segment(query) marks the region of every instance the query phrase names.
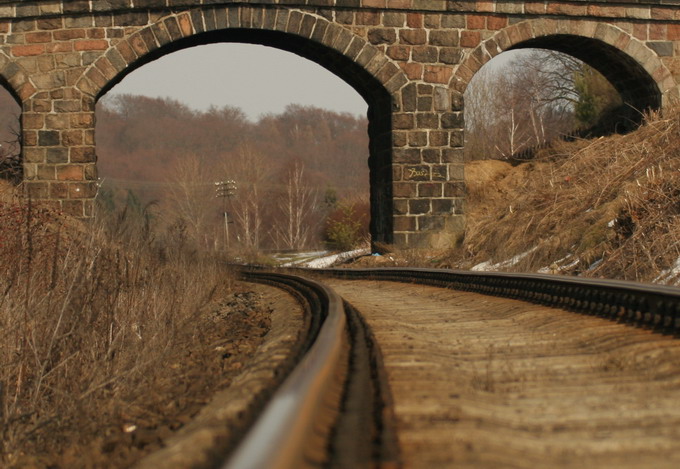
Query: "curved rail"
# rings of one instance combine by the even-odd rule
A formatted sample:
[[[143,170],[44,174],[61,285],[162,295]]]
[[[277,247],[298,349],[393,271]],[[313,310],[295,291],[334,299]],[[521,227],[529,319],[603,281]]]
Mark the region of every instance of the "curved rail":
[[[276,285],[281,283],[306,292],[306,298],[317,305],[318,310],[313,314],[320,320],[317,329],[305,354],[299,364],[275,394],[254,426],[228,462],[224,467],[229,469],[244,468],[282,468],[303,467],[309,464],[310,452],[318,452],[318,448],[310,448],[309,441],[318,442],[319,438],[311,433],[315,432],[315,419],[320,414],[327,413],[326,395],[336,393],[337,375],[343,373],[343,357],[348,346],[345,330],[346,324],[342,301],[332,290],[320,284],[296,277],[268,273],[245,273],[247,279]]]
[[[680,329],[680,288],[637,283],[628,281],[605,280],[538,274],[524,274],[497,272],[493,273],[436,269],[418,269],[382,268],[378,269],[318,269],[306,271],[344,278],[369,279],[419,283],[522,300],[530,302],[618,320],[624,320],[638,325],[657,328],[665,332],[678,333]]]
[[[302,296],[310,309],[311,323],[304,354],[299,363],[276,392],[254,425],[223,468],[228,469],[255,468],[300,468],[327,465],[331,459],[342,467],[364,467],[376,463],[396,460],[396,444],[388,422],[390,408],[383,402],[389,399],[387,390],[381,379],[380,358],[367,330],[357,316],[332,289],[309,279],[276,273],[257,271],[242,271],[246,280],[287,288]],[[361,433],[353,422],[361,422]]]
[[[284,285],[302,293],[316,312],[313,316],[306,352],[300,363],[283,384],[249,433],[224,468],[297,468],[334,464],[343,467],[355,467],[357,460],[338,462],[338,453],[362,453],[362,461],[377,465],[385,462],[398,465],[396,442],[389,423],[391,417],[385,385],[370,381],[381,375],[379,353],[359,315],[328,287],[305,278],[262,271],[247,271],[242,273],[248,280],[277,285]],[[446,270],[385,268],[377,269],[297,269],[286,270],[351,279],[385,280],[424,284],[522,300],[633,323],[640,326],[653,327],[668,333],[677,333],[680,328],[680,289],[632,282],[577,278],[535,274],[495,273]],[[360,358],[356,342],[359,335],[367,339],[362,348],[369,350],[370,370],[364,364],[364,383],[358,385],[347,378],[357,375],[358,363],[367,361],[365,352]],[[361,425],[370,420],[378,450],[357,446],[357,440],[368,439]],[[352,392],[356,400],[373,396],[373,404],[346,404]],[[363,414],[348,417],[342,415],[345,409],[361,406]]]

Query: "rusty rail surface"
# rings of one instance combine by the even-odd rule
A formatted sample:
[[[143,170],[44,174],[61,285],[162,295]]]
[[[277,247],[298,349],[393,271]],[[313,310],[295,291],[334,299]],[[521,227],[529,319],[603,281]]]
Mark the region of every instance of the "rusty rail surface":
[[[424,284],[521,300],[534,303],[612,319],[626,321],[639,326],[652,327],[668,333],[678,333],[680,329],[680,289],[676,287],[638,283],[627,281],[593,279],[540,274],[526,274],[495,272],[479,272],[438,269],[421,269],[382,268],[378,269],[309,269],[305,272],[350,279],[371,279]]]
[[[397,460],[396,439],[391,432],[389,394],[384,381],[380,379],[380,357],[370,334],[358,315],[331,289],[317,282],[292,275],[259,271],[241,271],[245,280],[263,283],[295,291],[297,295],[303,297],[312,319],[305,352],[297,366],[276,392],[244,439],[223,467],[227,469],[254,468],[354,467],[380,466]]]

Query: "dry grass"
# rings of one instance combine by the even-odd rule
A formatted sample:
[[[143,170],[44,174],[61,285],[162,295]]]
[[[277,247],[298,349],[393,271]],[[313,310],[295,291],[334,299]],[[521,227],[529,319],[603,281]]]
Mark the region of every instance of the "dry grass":
[[[12,466],[23,451],[45,451],[45,447],[58,447],[60,438],[75,430],[84,437],[95,435],[101,430],[102,415],[122,415],[134,408],[140,397],[152,391],[159,380],[167,379],[164,358],[173,347],[179,347],[201,338],[194,319],[204,311],[214,297],[220,296],[231,286],[227,275],[217,262],[186,253],[177,238],[156,239],[146,230],[121,217],[116,221],[101,219],[92,226],[85,227],[45,209],[5,201],[0,203],[0,465]]]
[[[521,254],[526,254],[520,259],[495,266],[497,270],[542,271],[644,281],[673,282],[677,280],[671,273],[661,278],[659,273],[672,267],[680,255],[680,109],[675,107],[649,117],[642,129],[624,136],[619,135],[588,141],[561,142],[541,151],[534,160],[513,167],[503,162],[473,162],[468,165],[468,228],[462,248],[451,251],[443,265],[468,268],[483,261],[501,263]]]

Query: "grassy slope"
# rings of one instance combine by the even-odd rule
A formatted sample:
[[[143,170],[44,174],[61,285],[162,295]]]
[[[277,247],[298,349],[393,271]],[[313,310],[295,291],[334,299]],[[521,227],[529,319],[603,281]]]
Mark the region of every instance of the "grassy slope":
[[[676,108],[651,117],[644,126],[634,133],[586,141],[560,142],[540,152],[534,160],[515,166],[500,161],[481,161],[468,163],[466,178],[468,186],[468,229],[462,245],[448,253],[441,265],[468,268],[485,261],[495,263],[494,270],[541,271],[672,284],[680,280],[671,274],[659,275],[674,266],[680,255],[680,131],[680,111]],[[528,253],[513,265],[497,265],[523,253]]]
[[[136,225],[113,220],[99,220],[88,227],[48,210],[18,203],[12,187],[2,184],[0,188],[0,467],[24,467],[20,461],[27,455],[58,454],[66,446],[86,445],[120,423],[147,419],[149,397],[159,393],[166,404],[172,400],[164,392],[173,387],[163,383],[181,383],[187,370],[165,366],[175,350],[193,350],[192,344],[201,344],[206,331],[214,327],[210,313],[229,292],[233,282],[219,263],[181,250],[181,241],[165,235],[162,241],[149,237]]]

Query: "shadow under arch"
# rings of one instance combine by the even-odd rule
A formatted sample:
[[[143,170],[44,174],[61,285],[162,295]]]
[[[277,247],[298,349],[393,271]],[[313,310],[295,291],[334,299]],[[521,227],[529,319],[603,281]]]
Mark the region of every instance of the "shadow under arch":
[[[173,41],[150,51],[127,65],[103,86],[96,95],[95,102],[127,75],[140,67],[161,57],[176,51],[200,45],[229,42],[256,44],[267,46],[294,53],[325,68],[346,82],[361,95],[368,105],[369,171],[371,216],[370,229],[373,243],[393,243],[392,194],[392,145],[391,124],[392,98],[390,93],[378,79],[360,64],[332,48],[303,36],[280,31],[245,28],[229,28],[193,34]],[[276,73],[272,70],[272,86],[276,86]]]
[[[616,117],[619,130],[628,131],[638,127],[646,111],[660,109],[671,94],[677,94],[677,85],[670,72],[656,54],[643,43],[625,31],[613,25],[584,21],[558,21],[537,19],[522,22],[501,30],[475,48],[461,65],[450,84],[462,93],[472,77],[484,64],[502,52],[515,49],[534,48],[557,51],[573,56],[594,68],[608,80],[620,94],[623,104]]]

